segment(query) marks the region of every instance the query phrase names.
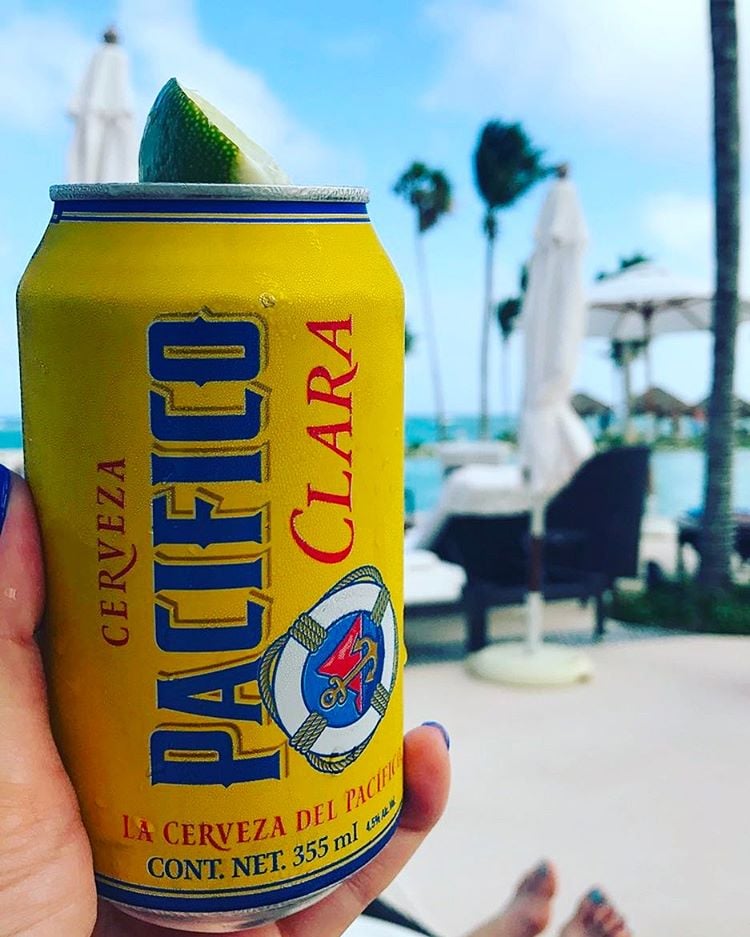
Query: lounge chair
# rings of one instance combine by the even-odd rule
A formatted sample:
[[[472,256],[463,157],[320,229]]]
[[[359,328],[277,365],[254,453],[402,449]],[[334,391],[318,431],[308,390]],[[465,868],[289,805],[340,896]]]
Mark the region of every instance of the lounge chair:
[[[547,601],[576,598],[585,603],[595,600],[595,637],[605,634],[605,594],[619,577],[637,575],[641,524],[647,491],[649,451],[647,447],[620,447],[595,455],[585,463],[565,489],[559,492],[549,504],[546,514],[545,579],[542,590]],[[523,603],[527,592],[528,568],[529,514],[496,516],[451,514],[445,520],[428,546],[444,560],[461,565],[467,575],[462,599],[467,618],[467,642],[470,652],[487,645],[487,612],[493,607]]]

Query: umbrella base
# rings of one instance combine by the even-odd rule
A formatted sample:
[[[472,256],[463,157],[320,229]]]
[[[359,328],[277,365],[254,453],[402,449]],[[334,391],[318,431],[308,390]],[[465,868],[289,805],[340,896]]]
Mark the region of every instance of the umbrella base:
[[[489,681],[520,687],[556,687],[589,680],[594,674],[593,664],[589,657],[581,652],[554,645],[542,644],[532,651],[523,643],[491,645],[469,656],[467,660],[467,667],[472,674]]]

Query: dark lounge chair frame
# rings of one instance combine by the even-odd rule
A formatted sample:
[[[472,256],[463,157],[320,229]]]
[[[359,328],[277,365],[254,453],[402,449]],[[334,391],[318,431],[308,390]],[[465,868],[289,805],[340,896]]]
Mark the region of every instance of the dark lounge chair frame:
[[[614,448],[594,456],[583,465],[569,484],[547,505],[543,594],[547,601],[577,598],[583,604],[595,601],[595,638],[605,633],[605,595],[619,577],[638,575],[640,533],[648,485],[649,448],[642,446]],[[462,597],[467,621],[467,648],[472,652],[487,645],[487,615],[490,608],[524,603],[527,592],[529,556],[529,513],[510,516],[450,515],[430,548],[446,561],[460,564],[468,576]]]

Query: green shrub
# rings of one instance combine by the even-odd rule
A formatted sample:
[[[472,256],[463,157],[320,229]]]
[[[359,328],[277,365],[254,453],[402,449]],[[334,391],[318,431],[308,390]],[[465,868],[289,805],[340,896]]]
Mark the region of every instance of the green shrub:
[[[693,581],[666,581],[637,592],[614,591],[609,604],[609,616],[626,623],[707,633],[742,635],[750,635],[750,585],[733,585],[719,592],[705,590]]]

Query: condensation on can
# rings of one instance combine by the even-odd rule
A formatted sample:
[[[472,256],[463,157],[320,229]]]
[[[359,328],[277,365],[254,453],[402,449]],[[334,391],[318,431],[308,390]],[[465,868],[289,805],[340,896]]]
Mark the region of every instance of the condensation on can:
[[[39,512],[48,578],[46,656],[54,734],[77,792],[92,845],[98,893],[136,917],[198,931],[227,931],[281,917],[316,900],[375,856],[394,832],[402,800],[402,416],[403,302],[399,281],[369,223],[364,190],[244,186],[55,186],[53,219],[20,284],[19,318],[26,469]]]

